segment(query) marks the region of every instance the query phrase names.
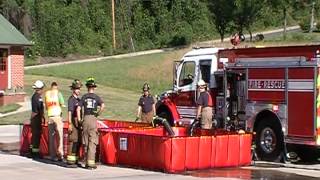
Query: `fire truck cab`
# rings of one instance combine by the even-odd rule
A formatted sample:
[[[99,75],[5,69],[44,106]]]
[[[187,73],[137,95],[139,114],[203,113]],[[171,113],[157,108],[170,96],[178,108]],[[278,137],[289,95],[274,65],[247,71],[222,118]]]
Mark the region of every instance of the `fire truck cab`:
[[[174,65],[174,75],[173,86],[172,90],[167,91],[160,95],[160,99],[157,103],[156,107],[158,115],[165,118],[169,121],[171,125],[191,124],[196,116],[196,102],[198,95],[197,86],[197,82],[201,79],[208,83],[210,89],[215,89],[216,85],[216,81],[214,75],[218,68],[217,63],[217,53],[220,48],[195,48],[184,55],[181,61],[177,61]],[[214,90],[210,92],[214,95]]]

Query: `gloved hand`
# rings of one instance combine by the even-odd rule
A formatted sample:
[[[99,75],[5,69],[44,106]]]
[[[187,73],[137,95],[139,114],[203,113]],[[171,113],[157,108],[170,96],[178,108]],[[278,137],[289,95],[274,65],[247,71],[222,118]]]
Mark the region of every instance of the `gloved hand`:
[[[68,131],[70,134],[72,131],[72,126],[69,122]]]
[[[135,120],[136,123],[140,118],[137,116]]]

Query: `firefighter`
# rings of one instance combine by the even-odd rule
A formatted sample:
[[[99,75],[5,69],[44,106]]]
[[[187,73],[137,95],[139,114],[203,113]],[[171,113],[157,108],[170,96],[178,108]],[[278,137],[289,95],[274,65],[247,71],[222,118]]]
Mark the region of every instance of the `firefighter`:
[[[105,106],[103,101],[99,96],[94,93],[95,89],[97,86],[94,79],[95,78],[89,77],[86,82],[86,86],[88,90],[88,93],[82,96],[80,103],[80,107],[78,107],[78,109],[82,108],[83,116],[83,135],[82,139],[84,144],[85,153],[86,165],[85,167],[89,169],[96,169],[97,167],[95,163],[95,160],[96,146],[98,143],[98,138],[97,125],[96,125],[98,118],[99,114],[103,111]]]
[[[49,140],[49,154],[52,160],[57,161],[57,160],[62,161],[63,159],[63,130],[62,111],[62,107],[65,107],[64,103],[64,99],[61,93],[58,89],[58,85],[56,82],[52,82],[50,90],[46,91],[45,96],[45,102],[48,118]],[[58,141],[56,146],[56,138],[55,134],[59,135],[58,136]]]
[[[80,119],[81,121],[81,115],[80,108],[78,108],[80,104],[80,96],[79,98],[80,92],[80,88],[82,87],[82,83],[78,80],[77,79],[73,81],[71,86],[70,87],[72,91],[72,95],[69,97],[68,102],[68,115],[67,113],[68,119],[67,117],[69,124],[68,128],[69,136],[69,145],[67,159],[67,164],[71,165],[75,165],[78,159],[77,155],[78,155],[81,139],[80,141],[81,133],[81,124]]]
[[[140,119],[141,117],[141,121],[145,123],[151,123],[154,117],[156,117],[155,102],[153,97],[150,93],[150,87],[148,83],[145,83],[142,88],[143,94],[140,98],[138,104],[137,116],[136,121]]]
[[[35,91],[31,99],[32,112],[31,113],[31,130],[32,134],[31,143],[31,156],[34,158],[40,158],[39,151],[40,140],[42,128],[42,124],[45,120],[44,115],[44,108],[42,96],[43,92],[43,89],[45,85],[42,81],[38,80],[33,84],[32,88],[35,90]]]
[[[200,94],[197,100],[197,106],[198,106],[197,110],[196,119],[200,120],[201,128],[204,129],[211,129],[212,127],[212,116],[213,118],[212,110],[213,102],[212,104],[212,99],[210,94],[207,90],[207,85],[203,80],[199,80],[198,84],[198,87]]]

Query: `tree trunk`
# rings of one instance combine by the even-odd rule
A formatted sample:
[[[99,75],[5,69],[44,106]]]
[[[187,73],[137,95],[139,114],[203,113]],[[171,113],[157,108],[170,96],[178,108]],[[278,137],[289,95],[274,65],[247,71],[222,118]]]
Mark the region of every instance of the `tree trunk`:
[[[285,8],[284,7],[283,12],[284,23],[283,34],[283,39],[286,40],[287,26],[287,11],[286,13],[287,9]]]

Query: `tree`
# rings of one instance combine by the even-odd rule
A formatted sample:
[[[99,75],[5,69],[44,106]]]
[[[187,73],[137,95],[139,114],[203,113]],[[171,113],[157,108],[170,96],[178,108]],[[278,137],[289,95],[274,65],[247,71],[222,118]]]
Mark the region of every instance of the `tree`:
[[[32,0],[1,0],[0,3],[0,11],[13,25],[25,35],[30,38],[32,32],[32,28],[33,24],[32,23],[32,19],[30,15],[30,3],[32,3]]]
[[[215,26],[220,35],[221,42],[223,42],[224,37],[225,35],[228,31],[228,27],[229,27],[231,22],[232,22],[233,17],[235,8],[234,0],[213,0],[215,1],[207,0],[209,9],[212,14],[212,17],[214,21]]]
[[[293,5],[291,4],[295,2],[291,0],[268,0],[271,5],[275,10],[280,9],[282,11],[283,21],[283,38],[286,39],[287,28],[287,24],[288,12],[289,11],[291,6]]]
[[[235,25],[237,28],[238,32],[242,34],[244,28],[249,31],[250,37],[250,41],[252,41],[252,32],[251,28],[254,22],[258,19],[261,12],[262,8],[266,5],[264,0],[237,0],[235,1],[236,9],[234,15],[234,21]]]

